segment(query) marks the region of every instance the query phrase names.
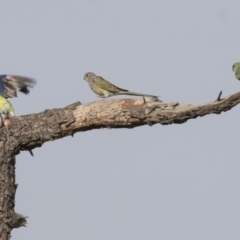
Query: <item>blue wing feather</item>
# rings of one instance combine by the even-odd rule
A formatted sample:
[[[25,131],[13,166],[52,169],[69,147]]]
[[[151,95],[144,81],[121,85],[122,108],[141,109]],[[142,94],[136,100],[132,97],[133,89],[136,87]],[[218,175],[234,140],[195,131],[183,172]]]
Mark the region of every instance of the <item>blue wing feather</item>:
[[[5,88],[3,80],[5,79],[7,75],[0,75],[0,95],[4,95],[6,88]]]

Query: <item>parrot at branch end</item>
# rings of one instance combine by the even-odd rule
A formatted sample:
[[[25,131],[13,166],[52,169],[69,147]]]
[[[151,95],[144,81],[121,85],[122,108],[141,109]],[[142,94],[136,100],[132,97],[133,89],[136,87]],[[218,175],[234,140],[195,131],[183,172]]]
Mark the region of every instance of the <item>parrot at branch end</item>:
[[[233,64],[232,69],[234,71],[236,79],[240,80],[240,62],[236,62],[238,63]]]

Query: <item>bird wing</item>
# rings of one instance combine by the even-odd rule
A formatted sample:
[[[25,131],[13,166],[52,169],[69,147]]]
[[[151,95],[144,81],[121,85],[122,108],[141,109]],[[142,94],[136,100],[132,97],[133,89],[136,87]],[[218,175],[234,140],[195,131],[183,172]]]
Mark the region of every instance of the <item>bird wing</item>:
[[[17,97],[17,91],[27,94],[29,93],[29,87],[33,87],[36,83],[37,82],[33,79],[27,77],[11,75],[0,75],[0,95],[1,95],[7,98],[16,97]]]
[[[103,89],[112,93],[116,93],[120,91],[127,92],[128,92],[128,90],[122,89],[114,85],[108,81],[103,78],[99,76],[97,76],[94,81],[99,85],[99,87]]]

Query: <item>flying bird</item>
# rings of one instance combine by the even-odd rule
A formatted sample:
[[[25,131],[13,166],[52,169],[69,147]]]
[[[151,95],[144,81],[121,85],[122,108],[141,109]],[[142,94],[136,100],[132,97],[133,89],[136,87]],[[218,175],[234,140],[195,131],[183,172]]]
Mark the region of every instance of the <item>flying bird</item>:
[[[232,69],[235,73],[235,75],[236,79],[240,80],[240,62],[236,62],[238,63],[233,64]]]
[[[5,118],[10,118],[15,116],[13,105],[6,99],[9,98],[17,97],[17,91],[27,94],[29,93],[29,87],[32,88],[36,83],[36,81],[31,78],[21,76],[9,75],[0,75],[0,115],[3,114],[5,115]]]
[[[157,96],[140,93],[135,92],[131,92],[125,89],[120,88],[114,85],[100,76],[98,76],[91,72],[89,72],[84,75],[84,80],[87,81],[90,87],[93,91],[95,93],[101,97],[101,98],[105,98],[117,95],[130,95],[134,96],[153,97],[157,97]]]

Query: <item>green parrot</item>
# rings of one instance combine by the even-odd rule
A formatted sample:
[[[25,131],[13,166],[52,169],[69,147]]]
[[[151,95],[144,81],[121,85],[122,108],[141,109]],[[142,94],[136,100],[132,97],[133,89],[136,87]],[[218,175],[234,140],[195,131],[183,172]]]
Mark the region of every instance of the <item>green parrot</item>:
[[[235,73],[236,79],[240,80],[240,62],[235,63],[232,67],[232,69]]]
[[[140,93],[133,92],[127,91],[129,90],[122,89],[114,85],[103,78],[94,74],[95,73],[89,72],[84,75],[84,80],[87,81],[90,87],[93,91],[95,93],[101,97],[101,98],[105,98],[117,95],[130,95],[134,96],[153,97],[157,97],[157,96]]]

